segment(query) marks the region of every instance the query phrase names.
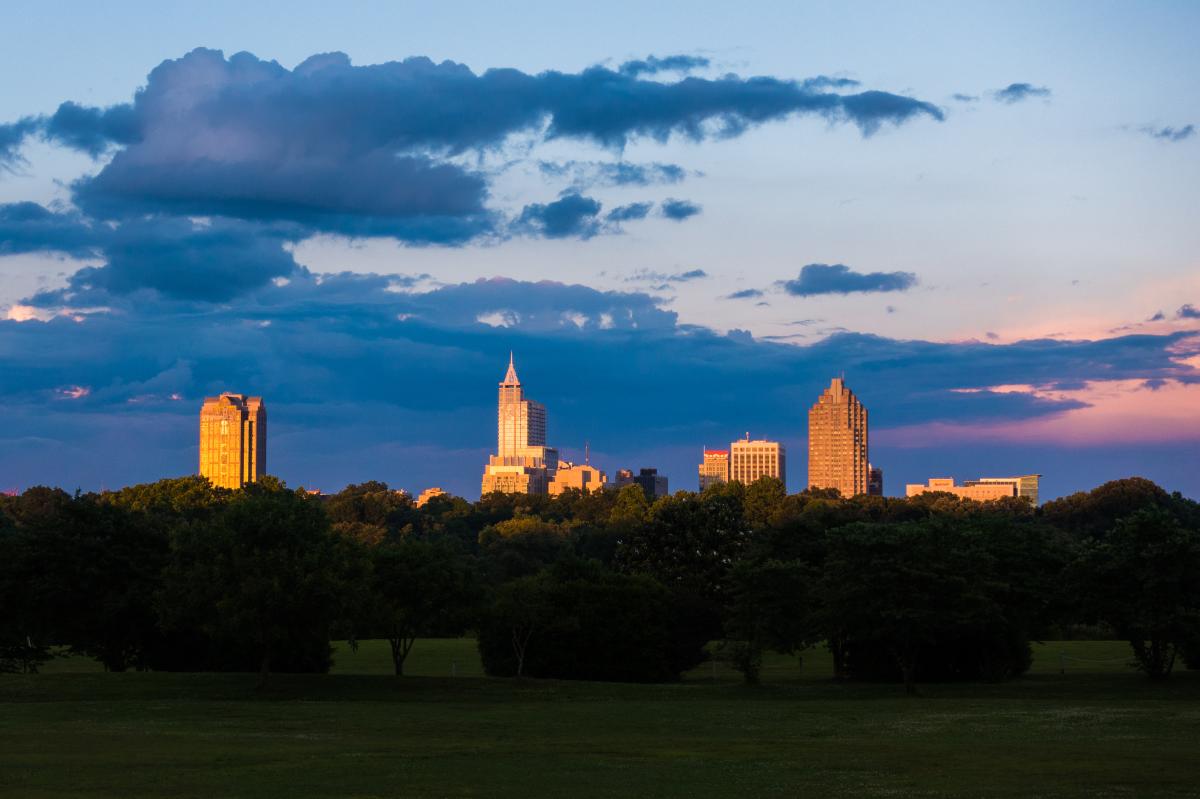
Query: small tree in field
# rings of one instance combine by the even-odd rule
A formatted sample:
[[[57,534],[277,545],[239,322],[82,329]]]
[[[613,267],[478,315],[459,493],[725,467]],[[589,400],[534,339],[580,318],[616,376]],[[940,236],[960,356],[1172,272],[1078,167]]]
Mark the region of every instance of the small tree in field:
[[[1137,667],[1152,679],[1164,679],[1170,675],[1177,656],[1200,632],[1200,534],[1184,527],[1167,511],[1160,508],[1145,508],[1122,520],[1098,543],[1085,550],[1077,565],[1085,601],[1094,616],[1106,622],[1131,644]]]
[[[802,562],[771,560],[764,563],[739,562],[733,569],[730,580],[731,602],[725,628],[726,638],[721,647],[749,686],[759,684],[763,653],[768,649],[789,654],[802,649],[815,637],[809,627],[811,616],[808,605],[808,571]]]
[[[498,589],[493,609],[496,617],[504,620],[510,639],[516,666],[515,677],[523,677],[530,644],[535,635],[551,624],[563,625],[563,621],[553,606],[553,576],[548,572],[543,572],[506,583]]]
[[[477,602],[474,584],[463,555],[458,548],[444,543],[430,543],[407,538],[382,544],[370,551],[373,570],[370,595],[367,599],[375,624],[389,640],[396,676],[402,676],[404,663],[418,636],[461,634]]]

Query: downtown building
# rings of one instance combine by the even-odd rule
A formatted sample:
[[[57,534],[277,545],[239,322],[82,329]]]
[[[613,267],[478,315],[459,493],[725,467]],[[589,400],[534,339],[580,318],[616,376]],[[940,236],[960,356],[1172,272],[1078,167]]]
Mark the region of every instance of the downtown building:
[[[807,488],[836,489],[846,498],[869,492],[868,427],[868,411],[840,378],[835,378],[809,411],[809,455]]]
[[[266,410],[262,398],[227,392],[215,397],[205,397],[200,414],[199,457],[199,473],[218,488],[239,489],[248,483],[256,482],[266,474]]]
[[[558,464],[558,450],[546,446],[546,411],[543,405],[525,398],[510,352],[510,360],[505,377],[499,384],[498,403],[497,453],[489,458],[484,470],[481,489],[483,495],[495,492],[505,493],[546,494],[557,470]]]
[[[965,481],[963,485],[956,485],[954,478],[930,478],[926,484],[906,484],[906,497],[912,497],[927,493],[940,492],[948,493],[960,498],[983,502],[1010,497],[1021,497],[1027,499],[1036,508],[1038,504],[1040,473],[1015,477],[985,478]]]
[[[751,440],[748,433],[745,439],[730,443],[728,481],[749,485],[761,477],[769,477],[778,479],[786,485],[786,452],[784,446],[779,442],[764,440]]]
[[[702,462],[698,465],[699,491],[703,491],[711,486],[723,484],[729,482],[729,450],[715,450],[703,449]]]

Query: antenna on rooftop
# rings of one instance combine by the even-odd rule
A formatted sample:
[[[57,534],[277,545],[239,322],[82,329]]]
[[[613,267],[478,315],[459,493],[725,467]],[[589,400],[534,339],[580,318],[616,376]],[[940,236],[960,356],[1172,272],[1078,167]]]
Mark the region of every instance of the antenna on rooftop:
[[[589,444],[587,440],[585,440],[585,465],[590,465],[590,455]]]

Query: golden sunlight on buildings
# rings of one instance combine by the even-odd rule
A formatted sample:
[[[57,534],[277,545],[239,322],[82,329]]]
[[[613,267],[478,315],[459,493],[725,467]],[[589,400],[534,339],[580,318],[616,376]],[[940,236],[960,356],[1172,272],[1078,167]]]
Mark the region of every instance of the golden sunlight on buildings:
[[[911,484],[906,485],[906,496],[911,497],[926,493],[943,492],[952,494],[960,498],[978,501],[989,501],[1009,497],[1026,497],[1036,508],[1038,504],[1039,474],[1014,477],[994,478],[981,478],[977,480],[968,480],[961,486],[956,484],[953,478],[929,478],[927,485]]]
[[[588,464],[576,464],[564,461],[559,463],[554,477],[549,484],[548,488],[549,494],[557,496],[567,489],[576,489],[586,493],[603,490],[607,484],[607,476],[604,472]]]
[[[505,378],[499,383],[497,453],[489,458],[483,475],[481,491],[483,495],[495,492],[507,493],[546,494],[558,466],[558,450],[546,446],[546,413],[544,405],[525,398],[511,355]]]
[[[421,508],[434,497],[447,495],[441,487],[431,487],[422,491],[417,498],[416,503],[416,507]]]
[[[778,442],[763,440],[751,440],[747,432],[746,439],[730,443],[729,466],[729,480],[747,485],[762,477],[774,477],[786,484],[786,454],[784,446]]]
[[[237,490],[249,482],[257,482],[266,472],[266,410],[261,397],[249,397],[234,393],[224,393],[218,396],[205,398],[200,415],[199,472],[215,486]]]
[[[703,491],[711,486],[727,483],[729,479],[729,450],[712,450],[704,449],[702,461],[698,468],[699,478],[699,490]]]
[[[844,498],[869,493],[868,418],[867,410],[840,378],[835,378],[809,411],[809,444],[808,487],[838,489]]]

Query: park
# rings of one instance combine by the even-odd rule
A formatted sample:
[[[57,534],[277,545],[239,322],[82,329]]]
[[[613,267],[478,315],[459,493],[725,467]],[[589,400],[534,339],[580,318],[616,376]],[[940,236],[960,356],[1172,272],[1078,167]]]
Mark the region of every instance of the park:
[[[748,688],[728,664],[703,664],[677,683],[646,685],[484,677],[472,639],[419,640],[404,678],[395,678],[386,641],[363,641],[356,652],[338,643],[331,674],[276,675],[265,691],[257,690],[255,674],[108,673],[83,658],[52,661],[39,675],[0,675],[0,765],[10,797],[392,796],[791,796],[1195,796],[1197,771],[1195,742],[1200,739],[1200,672],[1179,673],[1166,682],[1149,682],[1129,668],[1125,642],[1073,641],[1038,644],[1029,674],[1007,683],[923,684],[919,696],[907,696],[893,684],[848,684],[834,681],[828,656],[820,647],[805,653],[802,669],[794,657],[768,656],[760,687]]]

